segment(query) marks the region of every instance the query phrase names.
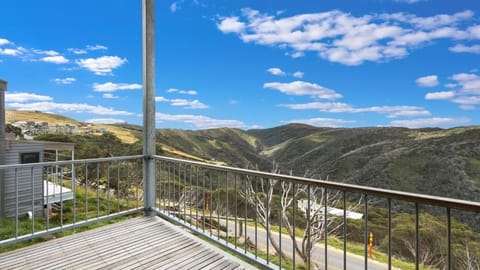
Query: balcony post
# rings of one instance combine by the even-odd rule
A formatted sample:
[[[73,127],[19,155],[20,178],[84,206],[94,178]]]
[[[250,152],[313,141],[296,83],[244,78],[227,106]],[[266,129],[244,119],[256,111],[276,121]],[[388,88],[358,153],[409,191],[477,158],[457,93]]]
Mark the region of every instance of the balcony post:
[[[154,0],[142,0],[142,44],[143,72],[143,129],[144,133],[143,150],[144,159],[143,172],[144,181],[143,192],[145,212],[146,215],[154,215],[152,210],[155,206],[155,161],[152,156],[156,154],[155,103],[155,44],[154,21]]]

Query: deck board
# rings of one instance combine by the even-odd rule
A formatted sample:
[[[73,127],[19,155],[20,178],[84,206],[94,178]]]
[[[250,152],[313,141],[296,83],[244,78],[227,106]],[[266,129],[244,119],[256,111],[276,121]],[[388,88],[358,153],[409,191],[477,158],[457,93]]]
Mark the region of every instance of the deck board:
[[[52,240],[6,253],[0,255],[0,269],[139,269],[254,269],[256,268],[194,237],[187,232],[157,217],[138,217],[91,230]]]

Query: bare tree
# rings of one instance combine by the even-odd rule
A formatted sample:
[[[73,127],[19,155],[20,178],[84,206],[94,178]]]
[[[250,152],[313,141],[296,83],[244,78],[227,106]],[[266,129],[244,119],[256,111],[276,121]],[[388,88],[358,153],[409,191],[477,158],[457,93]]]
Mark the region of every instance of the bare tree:
[[[248,177],[245,190],[240,190],[239,193],[251,207],[255,207],[256,214],[258,221],[267,231],[268,237],[270,242],[277,253],[284,258],[287,257],[284,251],[280,249],[276,239],[272,235],[270,225],[270,220],[273,194],[275,189],[280,194],[279,198],[280,202],[280,216],[282,224],[286,229],[292,241],[295,253],[299,255],[305,265],[314,264],[310,259],[312,255],[315,244],[324,239],[325,231],[332,233],[342,227],[343,223],[338,221],[344,217],[327,214],[329,205],[333,207],[339,205],[342,199],[342,191],[329,191],[325,188],[314,185],[305,185],[292,182],[269,178],[254,178]],[[302,237],[296,237],[294,228],[298,228],[289,215],[288,210],[292,208],[296,208],[299,202],[303,198],[306,202],[305,212],[306,222]],[[362,197],[359,202],[351,206],[347,206],[349,211],[353,211],[359,207]],[[279,173],[278,165],[274,163],[272,173]],[[327,213],[325,213],[325,204],[327,207]]]
[[[475,270],[480,269],[480,258],[479,258],[472,252],[471,252],[468,244],[466,241],[463,243],[465,247],[465,251],[464,254],[460,255],[459,261],[459,265],[460,265],[462,269],[469,270]]]

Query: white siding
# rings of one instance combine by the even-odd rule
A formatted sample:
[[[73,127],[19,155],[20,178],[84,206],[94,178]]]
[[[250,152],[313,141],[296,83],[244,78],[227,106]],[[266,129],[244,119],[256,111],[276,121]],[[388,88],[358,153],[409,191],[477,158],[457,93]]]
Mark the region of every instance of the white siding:
[[[2,205],[5,217],[14,217],[16,213],[17,198],[16,194],[18,191],[18,213],[20,217],[27,214],[27,212],[33,209],[36,215],[43,215],[43,171],[42,167],[31,166],[24,169],[10,169],[5,171],[4,176],[4,188],[2,196],[4,200]],[[43,145],[36,143],[17,141],[10,141],[10,147],[5,150],[5,164],[17,164],[21,163],[20,157],[22,153],[29,153],[36,152],[40,153],[40,162],[43,162]]]

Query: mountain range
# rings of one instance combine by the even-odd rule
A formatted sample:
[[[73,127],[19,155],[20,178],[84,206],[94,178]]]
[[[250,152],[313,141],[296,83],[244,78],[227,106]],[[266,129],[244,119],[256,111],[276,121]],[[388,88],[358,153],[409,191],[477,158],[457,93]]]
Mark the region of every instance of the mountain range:
[[[302,124],[289,124],[282,126],[265,129],[246,130],[227,128],[196,130],[157,129],[157,143],[163,154],[237,167],[271,171],[274,165],[278,166],[281,173],[332,181],[356,184],[382,188],[476,201],[480,201],[480,126],[470,126],[447,129],[434,128],[412,129],[392,127],[340,128],[315,127]],[[102,125],[125,143],[133,143],[142,139],[142,126],[126,124]],[[65,118],[34,112],[7,111],[7,118],[20,120],[24,117],[41,121],[66,121]],[[78,123],[74,119],[66,119]]]

